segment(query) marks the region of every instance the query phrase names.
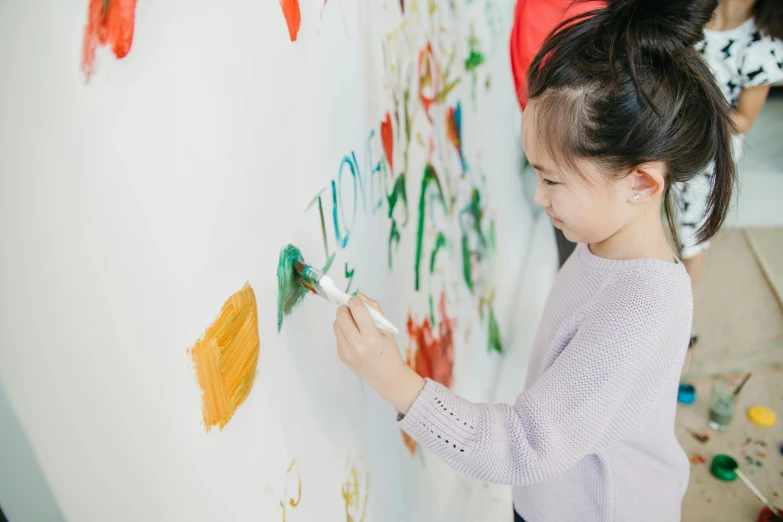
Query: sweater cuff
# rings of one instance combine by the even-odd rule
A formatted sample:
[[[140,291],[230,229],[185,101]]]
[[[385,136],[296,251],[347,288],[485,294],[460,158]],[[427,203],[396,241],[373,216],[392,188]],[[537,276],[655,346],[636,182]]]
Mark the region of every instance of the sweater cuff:
[[[451,457],[463,456],[471,450],[475,439],[478,411],[477,405],[473,404],[458,396],[440,384],[426,378],[424,387],[410,408],[407,414],[398,416],[399,427],[425,448],[449,461]]]

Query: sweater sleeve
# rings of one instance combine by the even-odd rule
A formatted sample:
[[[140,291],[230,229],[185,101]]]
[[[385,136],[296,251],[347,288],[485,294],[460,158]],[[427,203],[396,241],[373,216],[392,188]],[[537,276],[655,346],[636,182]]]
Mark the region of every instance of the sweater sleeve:
[[[673,283],[660,280],[639,286],[629,295],[618,285],[601,293],[584,316],[573,338],[528,390],[519,395],[513,407],[505,404],[478,404],[465,400],[438,383],[429,380],[407,414],[400,421],[401,428],[425,448],[433,452],[454,468],[484,481],[519,486],[539,483],[557,476],[575,465],[587,455],[598,452],[624,437],[640,424],[649,408],[654,405],[671,371],[679,371],[687,345],[691,321],[690,293],[681,289],[677,292],[661,291]]]

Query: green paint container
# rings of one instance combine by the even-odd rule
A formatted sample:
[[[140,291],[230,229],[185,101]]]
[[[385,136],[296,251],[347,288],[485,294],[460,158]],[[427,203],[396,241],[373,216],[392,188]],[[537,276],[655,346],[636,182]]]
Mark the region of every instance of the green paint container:
[[[737,475],[736,470],[739,464],[731,457],[724,454],[718,454],[713,459],[711,463],[710,470],[713,475],[720,480],[730,482],[737,479]]]

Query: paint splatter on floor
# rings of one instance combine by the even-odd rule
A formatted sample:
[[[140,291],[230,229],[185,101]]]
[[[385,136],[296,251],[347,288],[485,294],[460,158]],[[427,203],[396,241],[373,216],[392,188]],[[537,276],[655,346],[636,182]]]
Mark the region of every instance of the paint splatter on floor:
[[[280,4],[287,24],[290,40],[292,42],[296,41],[300,27],[301,22],[300,13],[300,9],[298,0],[280,0]]]
[[[710,438],[709,434],[701,434],[687,428],[686,427],[686,431],[696,440],[700,443],[703,444],[709,441],[711,439]]]
[[[88,11],[88,18],[84,33],[81,68],[88,82],[94,71],[95,52],[99,46],[109,45],[116,58],[122,60],[129,52],[132,45],[134,32],[136,0],[90,0]]]
[[[345,506],[346,516],[346,522],[364,522],[366,515],[369,490],[369,472],[366,470],[364,458],[360,457],[355,459],[348,457],[346,465],[346,480],[342,487],[342,494]]]
[[[279,257],[279,262],[277,270],[278,289],[277,312],[277,324],[278,332],[281,330],[284,317],[290,314],[295,306],[305,297],[307,291],[300,283],[298,278],[294,269],[294,261],[304,262],[302,255],[298,248],[289,244],[282,248]]]
[[[694,465],[697,465],[706,463],[706,459],[703,456],[699,455],[695,455],[690,457],[690,463]]]
[[[190,351],[196,370],[199,385],[202,390],[202,404],[203,422],[207,432],[216,425],[221,429],[227,424],[237,409],[245,400],[249,394],[255,378],[259,351],[259,343],[256,299],[252,288],[247,282],[242,290],[232,295],[224,304],[219,316]]]

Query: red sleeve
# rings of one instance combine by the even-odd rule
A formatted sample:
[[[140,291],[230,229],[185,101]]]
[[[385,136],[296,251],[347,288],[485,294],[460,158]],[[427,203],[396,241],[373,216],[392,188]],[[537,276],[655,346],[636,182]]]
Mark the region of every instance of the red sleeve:
[[[510,54],[513,78],[520,107],[524,110],[527,101],[526,94],[526,77],[529,66],[549,33],[567,16],[573,16],[606,5],[602,1],[589,2],[577,4],[570,9],[573,0],[517,0],[510,40]]]

